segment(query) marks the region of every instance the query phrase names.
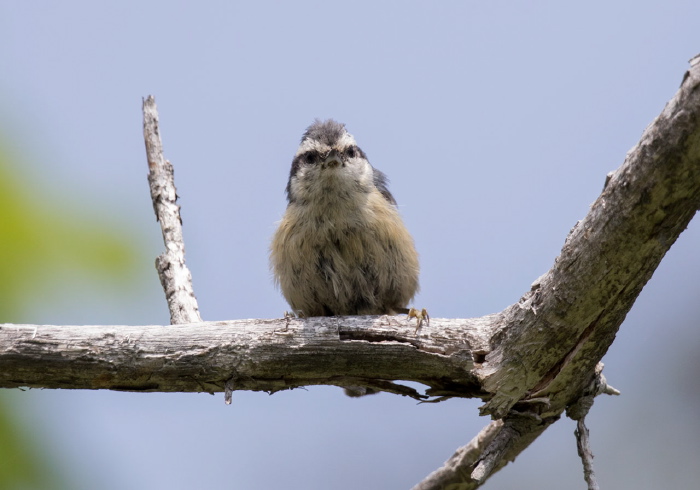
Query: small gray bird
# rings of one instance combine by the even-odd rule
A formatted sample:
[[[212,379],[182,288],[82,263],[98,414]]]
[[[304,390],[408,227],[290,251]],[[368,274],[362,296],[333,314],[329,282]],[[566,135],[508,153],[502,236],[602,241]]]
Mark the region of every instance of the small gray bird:
[[[403,223],[396,206],[396,202],[388,189],[386,175],[371,166],[365,154],[342,124],[332,120],[316,121],[305,132],[292,163],[287,189],[288,206],[273,238],[270,259],[275,281],[295,313],[303,317],[320,316],[406,313],[408,305],[418,290],[419,263],[413,240]]]

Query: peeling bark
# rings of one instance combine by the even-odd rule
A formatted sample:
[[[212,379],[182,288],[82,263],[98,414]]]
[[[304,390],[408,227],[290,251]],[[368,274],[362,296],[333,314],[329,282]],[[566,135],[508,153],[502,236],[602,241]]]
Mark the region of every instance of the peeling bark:
[[[518,302],[499,313],[476,319],[434,319],[416,331],[403,317],[346,317],[190,323],[170,326],[64,326],[0,325],[0,387],[99,389],[139,391],[216,392],[242,390],[276,391],[315,384],[361,387],[435,401],[448,397],[479,397],[486,402],[480,411],[498,419],[415,489],[477,489],[492,474],[518,455],[568,408],[575,406],[582,398],[604,393],[614,394],[597,367],[646,282],[700,206],[700,60],[695,58],[676,95],[646,130],[621,167],[609,175],[601,196],[593,203],[587,216],[573,227],[550,271],[536,281]],[[176,286],[167,294],[173,323],[179,323],[177,311],[190,310],[194,294],[191,288]],[[174,240],[174,249],[182,250],[181,258],[169,263],[185,266],[181,230],[166,238],[172,228],[164,227],[164,238]],[[402,380],[422,383],[427,388],[423,392],[402,384]],[[169,209],[176,208],[174,186],[167,192]]]

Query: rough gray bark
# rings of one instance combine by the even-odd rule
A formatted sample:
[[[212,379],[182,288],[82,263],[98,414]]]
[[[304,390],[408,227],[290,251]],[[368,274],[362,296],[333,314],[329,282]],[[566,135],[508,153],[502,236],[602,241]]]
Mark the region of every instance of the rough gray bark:
[[[502,312],[504,326],[492,340],[493,347],[479,373],[487,392],[494,394],[481,411],[501,419],[518,400],[550,396],[552,409],[558,412],[576,399],[583,386],[587,385],[596,365],[608,349],[628,311],[667,251],[686,227],[700,205],[700,64],[696,59],[677,93],[652,124],[646,128],[639,143],[629,152],[623,165],[609,176],[602,194],[592,205],[589,214],[573,228],[552,268],[516,303]]]
[[[458,490],[465,490],[478,487],[478,482],[464,483],[471,480],[471,470],[480,460],[483,453],[501,431],[503,427],[503,420],[495,420],[482,429],[467,445],[460,448],[455,453],[441,468],[432,473],[411,490],[421,490],[454,488]]]
[[[156,268],[167,299],[171,317],[171,324],[178,324],[202,321],[192,286],[192,277],[185,263],[185,253],[182,226],[174,180],[174,172],[171,163],[164,158],[162,143],[159,131],[159,122],[155,100],[151,95],[143,100],[143,126],[149,172],[148,179],[155,214],[160,223],[166,251],[156,258]]]
[[[665,254],[700,207],[700,57],[696,56],[678,91],[661,113],[645,130],[639,143],[629,152],[622,166],[607,177],[602,194],[593,204],[588,215],[572,229],[552,269],[536,281],[520,301],[501,312],[496,322],[500,327],[491,339],[492,348],[485,357],[485,363],[475,369],[484,389],[493,395],[480,410],[506,422],[527,415],[540,422],[522,426],[505,438],[509,449],[501,452],[501,461],[483,474],[474,474],[480,463],[464,466],[447,463],[435,472],[441,479],[434,484],[425,484],[431,476],[415,488],[422,490],[435,489],[466,490],[479,487],[491,473],[513,459],[568,407],[577,405],[581,399],[600,393],[616,394],[616,390],[608,387],[596,367],[612,342],[627,313]],[[482,459],[504,445],[503,438],[495,437],[483,451]]]
[[[609,176],[603,191],[584,220],[574,226],[551,270],[536,281],[518,302],[497,314],[478,319],[452,320],[433,319],[418,330],[397,317],[354,317],[234,321],[146,327],[109,326],[73,327],[0,325],[0,387],[88,388],[141,391],[190,391],[263,390],[271,392],[307,385],[363,386],[417,398],[453,396],[478,397],[486,402],[481,411],[503,421],[489,425],[477,439],[416,487],[422,490],[447,488],[464,490],[479,487],[488,477],[525,449],[542,431],[583,398],[611,392],[596,369],[630,308],[664,255],[700,208],[700,64],[696,57],[677,94],[643,134],[640,142],[629,152],[623,165]],[[395,382],[402,380],[418,381],[428,387],[424,394]]]
[[[41,326],[0,324],[0,387],[62,388],[176,392],[222,392],[227,382],[236,390],[275,391],[310,385],[366,386],[423,399],[433,396],[451,396],[472,397],[482,395],[477,378],[473,373],[472,348],[483,349],[490,327],[488,318],[471,320],[449,320],[433,319],[416,334],[415,325],[406,322],[405,317],[373,316],[330,318],[320,317],[305,319],[243,320],[160,326]],[[388,380],[405,380],[421,382],[429,387],[427,394]]]

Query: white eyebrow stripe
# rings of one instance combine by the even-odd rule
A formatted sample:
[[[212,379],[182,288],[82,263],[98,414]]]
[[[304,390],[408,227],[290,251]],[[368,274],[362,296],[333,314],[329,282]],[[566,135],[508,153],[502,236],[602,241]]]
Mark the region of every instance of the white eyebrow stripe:
[[[342,149],[347,148],[352,146],[356,146],[356,143],[354,137],[350,134],[346,132],[343,135],[338,143],[337,147]]]
[[[309,139],[305,139],[301,144],[296,152],[295,156],[298,156],[309,151],[315,150],[322,153],[327,151],[331,149],[326,146],[315,140]]]

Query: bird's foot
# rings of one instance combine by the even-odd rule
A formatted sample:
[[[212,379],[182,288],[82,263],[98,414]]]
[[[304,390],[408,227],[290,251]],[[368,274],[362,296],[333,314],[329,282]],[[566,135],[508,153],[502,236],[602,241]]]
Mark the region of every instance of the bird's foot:
[[[413,318],[416,318],[417,324],[415,332],[416,334],[424,322],[429,326],[429,322],[430,318],[427,309],[423,308],[420,312],[418,309],[411,307],[408,312],[408,316],[407,321],[409,321]]]
[[[293,319],[300,319],[307,318],[301,310],[294,310],[292,311],[285,311],[283,315],[283,319],[285,320],[285,327],[284,331],[287,331],[290,324]]]

